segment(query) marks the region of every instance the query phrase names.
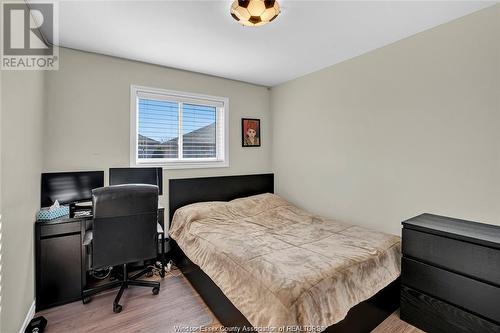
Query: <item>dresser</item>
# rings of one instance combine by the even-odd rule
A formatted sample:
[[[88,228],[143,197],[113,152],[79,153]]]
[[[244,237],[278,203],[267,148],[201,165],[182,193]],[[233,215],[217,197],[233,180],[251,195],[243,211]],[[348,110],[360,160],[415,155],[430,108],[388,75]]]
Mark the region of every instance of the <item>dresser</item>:
[[[430,214],[423,214],[403,222],[402,241],[401,305],[400,312],[401,319],[427,332],[500,332],[500,227]]]

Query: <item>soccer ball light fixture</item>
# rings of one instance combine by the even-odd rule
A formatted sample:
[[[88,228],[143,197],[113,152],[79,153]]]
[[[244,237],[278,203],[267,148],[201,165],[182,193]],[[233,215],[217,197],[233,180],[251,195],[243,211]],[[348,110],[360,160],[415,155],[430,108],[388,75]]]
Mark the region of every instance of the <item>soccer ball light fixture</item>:
[[[230,11],[232,17],[241,24],[247,26],[260,26],[268,23],[274,20],[280,13],[280,7],[277,0],[235,0],[232,4]]]

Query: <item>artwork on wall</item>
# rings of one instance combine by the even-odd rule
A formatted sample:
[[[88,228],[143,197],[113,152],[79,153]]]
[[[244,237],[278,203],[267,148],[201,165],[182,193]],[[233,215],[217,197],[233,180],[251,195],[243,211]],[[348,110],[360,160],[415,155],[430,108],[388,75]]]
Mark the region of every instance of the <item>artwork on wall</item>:
[[[260,124],[260,119],[242,118],[242,147],[261,147]]]

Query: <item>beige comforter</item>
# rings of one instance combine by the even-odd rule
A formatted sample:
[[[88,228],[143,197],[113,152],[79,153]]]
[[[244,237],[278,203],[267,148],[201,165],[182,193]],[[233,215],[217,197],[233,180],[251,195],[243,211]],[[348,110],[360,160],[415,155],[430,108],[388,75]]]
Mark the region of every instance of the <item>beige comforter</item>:
[[[170,234],[187,256],[211,278],[254,327],[264,329],[295,325],[308,329],[312,326],[329,326],[342,320],[351,307],[371,297],[398,277],[400,273],[400,238],[313,215],[292,205],[277,195],[263,194],[226,202],[197,203],[183,207],[175,213],[170,230]]]

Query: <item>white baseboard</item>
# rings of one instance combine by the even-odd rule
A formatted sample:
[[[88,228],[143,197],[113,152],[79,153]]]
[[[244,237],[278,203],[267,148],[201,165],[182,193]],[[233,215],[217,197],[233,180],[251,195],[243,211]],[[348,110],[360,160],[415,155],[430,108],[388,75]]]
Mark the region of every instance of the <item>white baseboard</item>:
[[[19,332],[20,333],[24,333],[25,330],[29,323],[33,318],[35,313],[35,300],[33,300],[33,302],[26,316],[22,326]]]

